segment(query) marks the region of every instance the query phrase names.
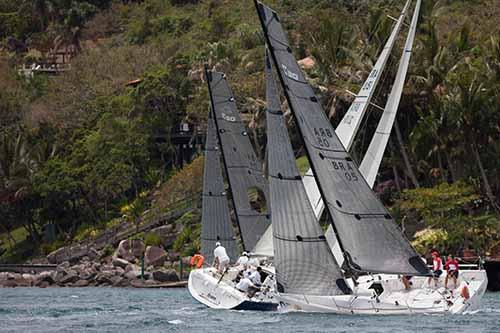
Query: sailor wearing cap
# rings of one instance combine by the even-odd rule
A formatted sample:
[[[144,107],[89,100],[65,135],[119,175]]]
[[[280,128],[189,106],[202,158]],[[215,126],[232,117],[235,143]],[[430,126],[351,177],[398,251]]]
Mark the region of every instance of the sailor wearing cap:
[[[241,266],[244,268],[246,267],[249,261],[249,257],[247,252],[243,252],[241,256],[238,259],[236,263],[236,265]]]
[[[225,271],[226,267],[228,267],[230,260],[229,256],[227,254],[226,249],[222,246],[220,242],[216,242],[216,247],[214,250],[214,265],[221,274]]]

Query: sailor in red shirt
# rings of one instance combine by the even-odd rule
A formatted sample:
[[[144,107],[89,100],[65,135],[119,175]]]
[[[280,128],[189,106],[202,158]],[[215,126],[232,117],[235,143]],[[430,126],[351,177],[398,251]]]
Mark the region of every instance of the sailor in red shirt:
[[[457,260],[451,255],[448,255],[448,257],[445,266],[446,271],[447,269],[447,274],[445,280],[445,288],[447,288],[448,280],[451,276],[452,280],[453,278],[455,290],[457,287],[457,281],[459,273],[459,264]]]
[[[431,280],[434,279],[435,285],[435,287],[437,287],[439,278],[441,275],[443,271],[443,264],[438,252],[433,250],[432,254],[433,262],[433,267],[432,271],[433,277],[429,277],[428,281],[428,285],[430,286]]]

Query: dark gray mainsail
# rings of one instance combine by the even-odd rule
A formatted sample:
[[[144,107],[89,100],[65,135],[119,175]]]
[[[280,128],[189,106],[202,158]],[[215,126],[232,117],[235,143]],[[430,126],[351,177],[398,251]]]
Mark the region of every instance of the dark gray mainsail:
[[[207,70],[206,73],[217,132],[225,164],[238,224],[244,249],[251,252],[270,224],[270,214],[265,211],[259,211],[251,205],[250,196],[260,192],[267,206],[268,198],[268,184],[263,174],[261,165],[255,154],[244,125],[241,119],[231,90],[223,73]]]
[[[273,78],[270,60],[266,57],[267,126],[270,200],[272,212],[274,261],[278,291],[284,293],[314,295],[336,295],[342,293],[336,284],[337,279],[342,280],[342,273],[335,260],[307,196],[301,176],[295,162],[295,158],[281,108],[277,88]]]
[[[207,124],[207,132],[205,148],[204,172],[202,200],[202,218],[201,241],[201,252],[208,264],[213,261],[213,251],[215,247],[215,243],[219,240],[225,248],[232,261],[236,259],[238,254],[237,249],[237,243],[231,222],[227,196],[225,191],[220,158],[220,152],[212,113],[210,112]]]
[[[322,196],[332,220],[332,225],[337,236],[349,269],[360,272],[397,273],[408,275],[428,275],[429,271],[395,223],[391,216],[367,184],[352,159],[341,144],[318,99],[302,73],[293,54],[276,12],[255,0],[258,14],[270,52],[286,97],[306,147],[306,151]]]

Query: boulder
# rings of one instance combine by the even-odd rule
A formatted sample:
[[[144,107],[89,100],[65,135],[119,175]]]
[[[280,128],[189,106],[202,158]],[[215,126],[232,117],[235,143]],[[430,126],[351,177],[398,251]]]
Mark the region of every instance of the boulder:
[[[141,275],[141,271],[139,270],[128,270],[124,275],[124,277],[130,280],[133,280],[139,278]]]
[[[125,279],[119,276],[114,276],[109,280],[111,281],[111,285],[116,287],[121,286],[122,281],[125,280]]]
[[[114,274],[113,274],[109,272],[106,272],[97,274],[95,279],[97,283],[102,284],[109,284],[109,285],[113,284],[113,280]]]
[[[133,270],[138,271],[140,271],[141,268],[137,265],[133,264],[129,264],[125,267],[124,272],[126,273]]]
[[[42,281],[38,283],[37,282],[36,286],[42,288],[46,288],[50,286],[50,283],[46,281]]]
[[[88,280],[79,280],[73,283],[73,287],[86,287],[90,285],[88,284],[90,284]]]
[[[167,257],[167,254],[164,249],[156,246],[147,246],[144,258],[144,262],[145,266],[152,266],[156,267],[159,266],[163,266]]]
[[[68,274],[57,281],[59,285],[60,284],[64,284],[62,285],[78,282],[76,281],[80,280],[79,276],[76,273],[72,272],[69,274]]]
[[[167,269],[169,270],[157,270],[152,273],[153,277],[153,279],[159,282],[175,282],[179,281],[179,278],[175,270],[171,269]]]
[[[13,288],[18,287],[16,280],[5,280],[0,282],[0,286],[7,288]]]
[[[128,261],[132,261],[137,258],[140,258],[144,252],[145,246],[143,242],[139,240],[122,240],[119,244],[116,254],[118,257],[124,259]]]
[[[123,269],[129,265],[129,262],[126,260],[121,258],[115,257],[113,257],[112,261],[112,265],[115,267],[119,267]]]
[[[55,283],[54,277],[55,275],[54,273],[46,271],[45,271],[43,272],[42,272],[36,277],[34,285],[40,287],[41,283],[50,285]]]
[[[70,263],[67,261],[66,261],[62,262],[62,263],[58,265],[57,269],[59,270],[60,269],[66,269],[70,267]]]

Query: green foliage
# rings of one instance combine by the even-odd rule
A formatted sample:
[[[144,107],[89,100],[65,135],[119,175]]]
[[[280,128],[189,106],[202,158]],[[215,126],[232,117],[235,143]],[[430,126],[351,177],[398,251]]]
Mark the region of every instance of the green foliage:
[[[109,245],[106,245],[102,251],[102,257],[107,257],[113,254],[115,249],[114,248],[112,245],[108,244]]]
[[[199,214],[196,214],[192,212],[188,212],[176,221],[176,223],[182,225],[182,230],[175,240],[173,246],[173,250],[181,252],[182,256],[187,256],[192,255],[199,252],[200,246],[200,242],[199,240],[201,231],[200,218]]]
[[[153,233],[149,232],[151,233],[146,233],[144,238],[144,242],[146,246],[161,246],[161,238],[155,233]]]
[[[463,182],[459,182],[452,184],[443,183],[432,188],[423,188],[403,191],[401,197],[392,208],[397,217],[406,219],[405,223],[419,224],[419,221],[423,221],[426,228],[414,234],[415,239],[413,243],[422,254],[432,248],[436,248],[444,252],[457,253],[461,250],[470,247],[479,251],[486,251],[496,240],[500,239],[500,228],[498,224],[498,217],[492,214],[483,212],[480,208],[483,204],[484,199],[479,195],[474,187]]]
[[[47,255],[52,252],[56,250],[64,245],[64,242],[61,240],[57,240],[51,243],[43,243],[40,247],[41,252],[43,255]]]

